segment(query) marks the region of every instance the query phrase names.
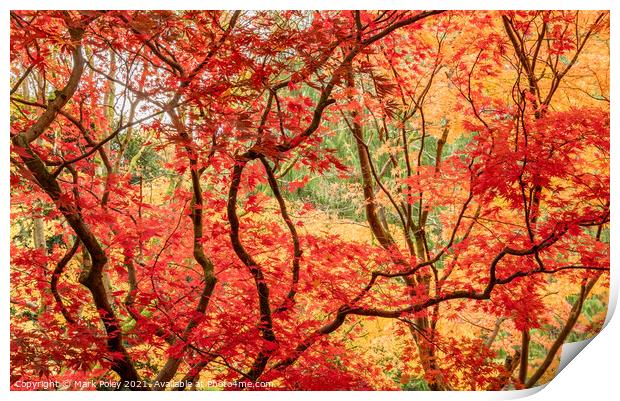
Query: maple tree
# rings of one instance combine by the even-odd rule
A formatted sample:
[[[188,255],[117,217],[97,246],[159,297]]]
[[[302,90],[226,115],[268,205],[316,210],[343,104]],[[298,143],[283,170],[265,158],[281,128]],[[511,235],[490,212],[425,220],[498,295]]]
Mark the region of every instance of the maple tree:
[[[582,312],[609,286],[609,13],[584,11],[317,11],[12,11],[11,16],[11,383],[41,380],[118,380],[129,389],[186,389],[202,378],[244,383],[268,382],[282,389],[373,389],[492,390],[531,387],[547,380],[562,344],[573,335],[592,335],[602,323],[600,313],[585,324]],[[339,200],[358,209],[336,218],[323,212]],[[339,234],[336,223],[358,224],[367,237]],[[312,225],[322,215],[324,229]],[[371,330],[376,323],[386,335]]]

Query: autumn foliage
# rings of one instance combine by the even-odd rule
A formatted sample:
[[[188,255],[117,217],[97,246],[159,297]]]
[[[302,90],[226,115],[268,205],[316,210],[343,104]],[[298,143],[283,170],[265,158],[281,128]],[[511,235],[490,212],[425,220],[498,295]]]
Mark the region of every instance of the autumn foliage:
[[[196,381],[210,379],[233,383],[271,383],[266,389],[385,389],[494,390],[530,387],[551,380],[563,342],[590,337],[599,330],[606,310],[609,263],[609,13],[591,11],[321,11],[15,11],[11,13],[11,384],[44,380],[111,380],[135,390],[201,388]]]

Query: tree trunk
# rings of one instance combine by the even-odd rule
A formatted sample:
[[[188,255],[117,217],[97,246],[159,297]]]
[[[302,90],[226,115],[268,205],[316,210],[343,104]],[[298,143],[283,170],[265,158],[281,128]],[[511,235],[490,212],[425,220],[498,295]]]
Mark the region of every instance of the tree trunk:
[[[357,120],[357,111],[352,111],[352,122],[350,127],[355,138],[359,159],[363,192],[365,199],[366,218],[373,234],[383,248],[389,249],[397,245],[388,229],[383,224],[377,209],[371,164],[364,140],[362,128]],[[421,363],[425,372],[436,371],[437,367],[435,361],[434,348],[422,334],[430,328],[427,316],[414,319],[413,324],[409,324],[410,331],[418,349]],[[419,231],[416,235],[415,249],[416,255],[421,260],[426,260],[426,252],[422,236]],[[427,292],[429,291],[430,276],[426,275],[418,275],[418,281],[423,283]],[[448,388],[439,380],[428,385],[433,390],[445,390]],[[347,80],[349,88],[354,88],[354,77],[352,68],[348,69]],[[406,285],[413,289],[416,280],[405,276]]]

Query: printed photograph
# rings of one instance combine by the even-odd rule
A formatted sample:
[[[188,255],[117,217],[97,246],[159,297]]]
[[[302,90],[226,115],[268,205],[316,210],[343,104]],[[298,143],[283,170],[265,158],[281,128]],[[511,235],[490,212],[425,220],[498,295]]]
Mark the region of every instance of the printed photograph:
[[[10,391],[264,391],[295,390],[506,391],[536,388],[554,380],[564,344],[590,339],[602,330],[610,298],[610,11],[307,10],[160,10],[13,10],[7,13],[10,31],[10,93]]]

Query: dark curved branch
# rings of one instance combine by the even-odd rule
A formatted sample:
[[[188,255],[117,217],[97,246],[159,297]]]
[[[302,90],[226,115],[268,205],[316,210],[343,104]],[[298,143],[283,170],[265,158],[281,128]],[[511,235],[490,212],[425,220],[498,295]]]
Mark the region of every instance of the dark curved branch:
[[[482,291],[460,290],[430,298],[423,302],[399,309],[393,310],[385,310],[344,305],[339,308],[334,319],[314,332],[298,345],[290,357],[275,364],[270,371],[277,370],[282,370],[293,364],[300,357],[302,353],[315,343],[321,336],[329,334],[338,329],[345,322],[347,315],[367,316],[389,318],[399,318],[409,313],[419,312],[427,308],[447,301],[459,299],[481,300],[490,299],[493,289],[498,285],[507,284],[520,277],[525,277],[543,273],[550,274],[566,270],[574,270],[609,271],[609,267],[571,265],[545,270],[537,269],[527,272],[518,272],[501,279],[496,278],[496,265],[507,255],[521,256],[532,255],[539,250],[547,247],[557,241],[557,236],[551,236],[539,244],[528,249],[519,250],[506,247],[491,261],[490,272],[490,278],[486,287]],[[370,287],[375,282],[379,273],[373,272]],[[368,291],[368,287],[361,291]]]
[[[63,256],[56,266],[53,272],[50,283],[50,290],[63,316],[68,323],[74,324],[75,320],[69,313],[64,304],[61,296],[58,291],[58,281],[66,266],[73,257],[78,249],[80,244],[80,240],[76,239],[73,245]]]
[[[80,214],[78,203],[67,203],[64,199],[64,194],[55,176],[48,171],[43,161],[30,147],[30,143],[44,132],[56,118],[60,109],[66,104],[77,88],[81,75],[83,64],[80,45],[76,44],[74,55],[76,62],[68,83],[65,87],[50,104],[48,108],[28,130],[14,135],[11,139],[14,146],[24,149],[20,158],[32,175],[41,189],[50,197],[59,211],[64,217],[88,252],[90,256],[92,263],[88,271],[83,271],[80,278],[80,283],[88,289],[92,296],[94,305],[103,324],[107,335],[106,343],[108,351],[112,353],[111,362],[111,367],[119,376],[122,381],[128,383],[130,388],[134,387],[139,380],[139,376],[124,345],[120,326],[114,310],[108,300],[108,293],[102,278],[103,271],[108,259],[102,246]],[[84,28],[68,28],[74,41],[79,42],[84,32]]]
[[[142,118],[134,121],[130,123],[125,124],[119,127],[101,141],[96,144],[97,145],[92,146],[90,150],[79,156],[73,159],[65,161],[56,168],[52,174],[54,178],[58,176],[62,171],[65,168],[69,165],[77,162],[86,158],[99,151],[101,147],[114,138],[121,132],[126,129],[130,127],[141,123],[165,112],[165,110],[161,110],[156,112]]]
[[[36,64],[31,64],[24,72],[16,82],[10,91],[10,95],[13,95],[19,88],[19,87],[22,83],[28,76],[31,72],[35,65]]]
[[[568,320],[558,336],[550,348],[544,361],[527,381],[523,380],[527,388],[533,387],[546,371],[553,361],[557,353],[574,327],[581,313],[583,306],[585,300],[600,276],[600,274],[595,277],[585,282],[581,285],[580,293],[579,297],[571,309]]]
[[[39,137],[50,125],[55,119],[59,112],[71,98],[76,91],[84,69],[84,58],[82,54],[82,47],[80,43],[85,31],[83,28],[69,28],[71,38],[76,44],[73,50],[73,68],[70,76],[65,86],[62,90],[56,92],[56,97],[49,104],[46,110],[29,129],[21,134],[26,143],[30,143]]]
[[[290,289],[282,305],[277,308],[273,313],[280,313],[289,309],[293,306],[295,301],[294,298],[296,294],[299,280],[300,261],[302,253],[296,228],[289,214],[272,169],[265,157],[261,156],[260,160],[264,167],[267,174],[269,184],[278,203],[282,217],[286,224],[289,230],[293,244],[294,249],[292,265],[292,280]]]
[[[230,237],[233,249],[239,258],[249,270],[254,279],[259,300],[260,322],[259,330],[263,339],[270,343],[276,344],[277,340],[273,330],[272,316],[269,295],[269,289],[260,266],[245,249],[241,242],[239,233],[240,223],[236,210],[237,204],[237,197],[243,170],[249,158],[256,158],[259,156],[250,151],[244,157],[237,160],[233,169],[232,179],[228,196],[227,213],[231,229],[230,232]],[[273,347],[269,347],[269,349],[261,350],[249,372],[246,375],[255,381],[263,372],[269,359],[273,353]]]

